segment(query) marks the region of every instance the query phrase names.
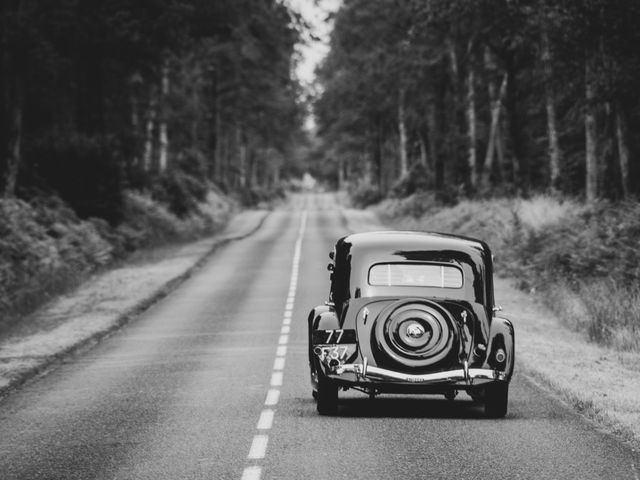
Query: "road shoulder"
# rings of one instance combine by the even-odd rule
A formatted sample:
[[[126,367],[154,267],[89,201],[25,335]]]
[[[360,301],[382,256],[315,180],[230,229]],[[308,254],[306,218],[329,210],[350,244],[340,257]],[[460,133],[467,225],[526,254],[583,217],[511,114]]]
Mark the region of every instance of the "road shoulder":
[[[640,354],[620,352],[588,342],[581,334],[567,328],[557,316],[544,307],[536,296],[519,290],[513,286],[513,279],[495,278],[496,302],[504,308],[504,315],[513,321],[516,333],[516,375],[523,375],[547,392],[554,395],[603,429],[632,445],[637,450],[640,446]],[[388,230],[372,212],[350,209],[343,209],[345,224],[351,232],[381,230]]]
[[[0,397],[71,353],[88,347],[126,323],[172,291],[204,263],[213,252],[229,242],[247,237],[259,229],[269,214],[268,210],[248,210],[236,215],[222,233],[199,241],[172,247],[165,247],[149,254],[142,260],[128,262],[121,266],[96,275],[76,290],[49,303],[22,322],[4,332],[0,344]]]

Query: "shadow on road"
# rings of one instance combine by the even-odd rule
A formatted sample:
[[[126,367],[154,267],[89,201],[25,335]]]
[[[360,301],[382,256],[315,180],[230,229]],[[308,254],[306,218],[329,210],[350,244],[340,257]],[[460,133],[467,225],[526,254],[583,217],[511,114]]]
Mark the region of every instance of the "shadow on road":
[[[381,396],[372,400],[368,398],[348,398],[340,399],[338,416],[344,417],[399,418],[441,418],[464,419],[485,419],[482,405],[475,403],[471,400],[465,399],[450,401],[443,399],[425,396],[399,397],[389,397]]]

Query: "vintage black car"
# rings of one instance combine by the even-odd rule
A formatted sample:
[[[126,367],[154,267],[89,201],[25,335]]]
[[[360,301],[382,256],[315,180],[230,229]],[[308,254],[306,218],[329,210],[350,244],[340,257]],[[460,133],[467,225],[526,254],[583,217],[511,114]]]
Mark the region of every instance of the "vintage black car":
[[[373,396],[383,393],[443,394],[452,401],[459,391],[465,391],[476,401],[484,404],[485,416],[496,418],[506,416],[509,384],[514,369],[514,330],[510,321],[494,315],[499,309],[494,304],[492,253],[486,243],[475,239],[445,234],[391,231],[352,234],[338,240],[330,256],[331,285],[328,303],[313,309],[308,317],[309,339],[309,362],[313,392],[319,414],[329,415],[337,413],[339,389],[357,389]]]

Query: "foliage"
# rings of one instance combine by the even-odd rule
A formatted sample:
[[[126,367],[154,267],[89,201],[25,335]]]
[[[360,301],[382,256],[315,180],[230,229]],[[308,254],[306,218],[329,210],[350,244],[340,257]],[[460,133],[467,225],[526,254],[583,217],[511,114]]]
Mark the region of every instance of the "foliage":
[[[55,191],[84,219],[95,215],[116,224],[120,219],[125,188],[156,193],[180,215],[188,215],[205,196],[204,184],[215,183],[229,191],[246,187],[272,188],[281,178],[300,167],[294,151],[304,139],[301,131],[303,108],[297,80],[292,77],[295,49],[302,27],[299,16],[280,1],[228,0],[144,0],[133,2],[102,1],[95,5],[79,0],[56,0],[48,2],[8,1],[0,6],[0,94],[4,100],[0,105],[0,195],[28,197],[30,187]]]
[[[429,213],[435,213],[442,208],[442,204],[436,198],[435,194],[431,192],[419,192],[405,197],[389,199],[383,201],[375,207],[381,216],[389,221],[390,219],[406,217],[414,219],[418,219]]]
[[[123,221],[115,228],[100,219],[81,220],[65,203],[55,196],[36,196],[31,202],[15,199],[0,199],[0,315],[7,318],[10,313],[28,312],[45,301],[52,295],[66,290],[86,278],[88,274],[140,248],[156,246],[170,242],[190,240],[220,230],[227,221],[233,207],[228,199],[212,192],[208,194],[206,200],[198,204],[196,210],[187,216],[180,218],[163,205],[140,193],[126,192],[123,196]]]
[[[9,307],[27,308],[36,297],[53,293],[83,274],[109,261],[112,255],[112,247],[98,232],[96,227],[92,222],[79,220],[74,212],[57,199],[53,198],[39,198],[31,204],[21,200],[13,199],[0,200],[0,311],[6,312]]]
[[[152,189],[154,199],[167,205],[174,214],[183,217],[197,210],[198,205],[205,200],[210,189],[206,168],[206,159],[198,150],[191,148],[182,152],[168,169],[160,174],[153,184]]]
[[[575,195],[589,194],[584,175],[594,174],[594,198],[624,199],[640,193],[639,187],[630,180],[638,175],[640,105],[636,93],[640,76],[640,55],[634,46],[640,41],[640,4],[634,1],[594,0],[589,2],[536,0],[435,0],[431,1],[345,0],[335,16],[329,54],[319,70],[320,93],[313,105],[318,118],[318,139],[313,156],[317,172],[334,179],[339,170],[347,182],[362,177],[386,194],[406,196],[407,165],[425,165],[429,189],[438,192],[459,192],[467,197],[494,196],[496,192],[522,194],[551,191]],[[585,135],[591,148],[586,150]]]
[[[359,182],[349,189],[349,194],[351,202],[355,207],[362,208],[378,203],[383,197],[381,191],[376,187],[365,182]]]
[[[391,192],[391,196],[400,198],[407,197],[416,193],[428,192],[430,186],[429,177],[426,167],[420,163],[415,163],[406,175],[398,179],[398,180],[392,187]]]

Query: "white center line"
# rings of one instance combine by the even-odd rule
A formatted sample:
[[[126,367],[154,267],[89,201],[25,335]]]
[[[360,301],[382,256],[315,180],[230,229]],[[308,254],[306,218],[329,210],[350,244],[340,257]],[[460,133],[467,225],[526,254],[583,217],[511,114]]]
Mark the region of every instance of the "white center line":
[[[270,385],[273,387],[282,386],[283,382],[283,373],[281,372],[273,372],[272,375]]]
[[[265,457],[268,441],[268,436],[260,434],[254,436],[253,440],[248,457],[250,459],[261,459]]]
[[[282,385],[282,372],[273,372],[271,375],[271,386],[274,387],[281,387]]]
[[[264,402],[264,406],[273,407],[278,404],[280,396],[280,388],[283,383],[283,376],[290,330],[291,321],[297,287],[300,260],[301,256],[301,247],[307,220],[307,212],[304,210],[294,251],[289,290],[285,306],[281,330],[273,366],[269,389]],[[265,433],[259,433],[254,436],[248,456],[248,460],[262,460],[265,456],[269,438]],[[274,409],[268,408],[262,410],[255,429],[262,432],[272,429],[275,413]],[[262,476],[262,467],[253,463],[246,466],[243,471],[241,480],[260,480]]]
[[[257,466],[251,466],[245,468],[242,475],[241,480],[259,480],[261,476],[261,471],[262,471],[261,467]]]
[[[277,357],[274,361],[273,371],[280,371],[284,369],[285,362],[285,358],[283,357]]]
[[[280,392],[278,389],[270,389],[267,394],[265,401],[265,406],[276,406],[279,400]]]
[[[268,409],[262,411],[257,424],[257,430],[266,430],[271,429],[273,423],[274,415],[274,410]]]

